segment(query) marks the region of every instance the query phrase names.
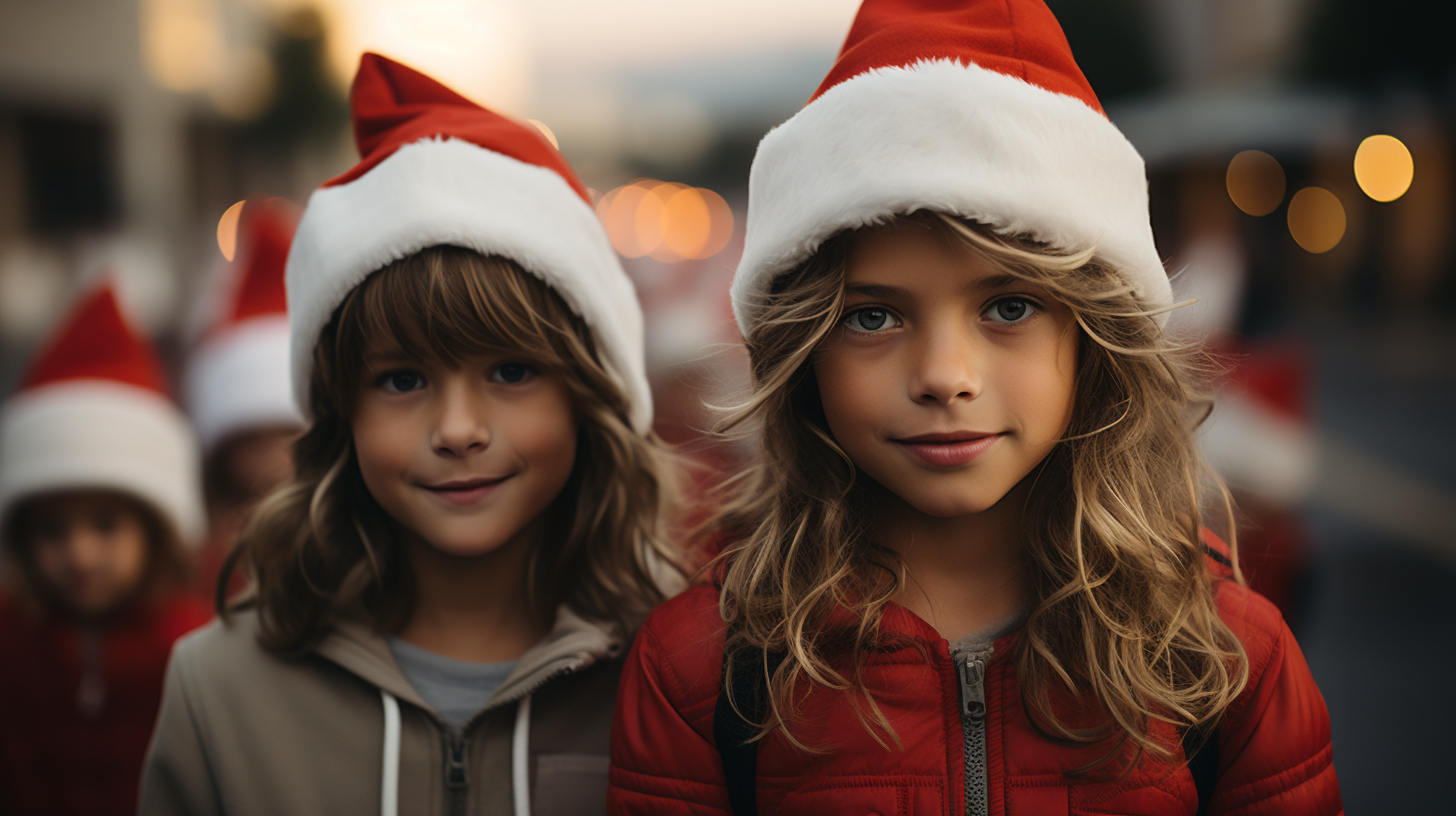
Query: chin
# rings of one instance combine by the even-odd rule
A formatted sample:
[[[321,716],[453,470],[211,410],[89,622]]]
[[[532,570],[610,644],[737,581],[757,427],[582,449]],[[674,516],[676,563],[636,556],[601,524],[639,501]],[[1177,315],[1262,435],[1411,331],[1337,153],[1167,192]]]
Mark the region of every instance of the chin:
[[[978,514],[995,506],[996,502],[989,502],[969,500],[963,497],[950,498],[943,500],[930,500],[923,497],[909,503],[918,511],[929,516],[939,518],[954,518]]]

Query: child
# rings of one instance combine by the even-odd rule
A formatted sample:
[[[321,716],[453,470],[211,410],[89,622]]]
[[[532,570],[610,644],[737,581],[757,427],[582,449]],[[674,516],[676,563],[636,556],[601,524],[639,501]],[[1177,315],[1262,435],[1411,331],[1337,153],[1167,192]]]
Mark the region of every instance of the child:
[[[206,607],[182,591],[188,560],[183,541],[195,541],[202,519],[195,446],[187,421],[168,397],[155,353],[126,325],[108,281],[91,288],[34,363],[20,391],[6,402],[0,421],[0,535],[3,539],[7,585],[0,601],[0,813],[111,814],[133,811],[147,742],[160,704],[164,669],[174,640],[208,620]]]
[[[292,398],[288,368],[289,333],[283,270],[298,217],[296,204],[280,198],[249,200],[243,208],[237,232],[238,253],[199,300],[198,311],[206,324],[188,362],[187,403],[203,447],[203,484],[208,513],[208,533],[199,554],[197,587],[207,596],[213,596],[223,560],[232,549],[248,513],[266,494],[292,476],[291,447],[303,423]]]
[[[1041,0],[950,3],[921,0],[865,0],[833,71],[804,110],[764,138],[752,167],[747,242],[731,295],[750,359],[755,393],[728,422],[757,427],[762,459],[718,520],[733,537],[709,584],[692,588],[653,613],[636,638],[619,694],[608,810],[613,813],[1004,814],[1339,813],[1327,711],[1295,642],[1271,605],[1242,586],[1229,549],[1202,530],[1201,471],[1191,436],[1200,413],[1186,358],[1162,332],[1170,291],[1150,234],[1142,160],[1100,110]]]
[[[365,54],[351,94],[361,164],[312,195],[291,248],[287,274],[294,390],[311,424],[295,446],[296,478],[260,505],[223,573],[245,567],[255,584],[252,597],[176,650],[143,784],[142,811],[149,814],[398,813],[578,814],[604,811],[610,716],[626,638],[661,595],[651,571],[671,562],[661,535],[663,505],[670,488],[664,452],[650,432],[651,402],[644,374],[640,309],[583,188],[563,159],[537,130],[478,107],[409,67]]]

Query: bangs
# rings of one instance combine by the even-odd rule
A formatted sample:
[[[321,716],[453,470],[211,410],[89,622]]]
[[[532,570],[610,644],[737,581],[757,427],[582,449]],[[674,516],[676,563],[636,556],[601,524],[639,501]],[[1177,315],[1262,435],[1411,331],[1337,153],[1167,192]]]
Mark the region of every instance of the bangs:
[[[595,361],[594,342],[585,324],[548,285],[512,261],[452,246],[436,246],[391,264],[370,276],[346,298],[336,314],[331,333],[333,364],[326,369],[324,389],[335,413],[347,416],[368,355],[398,352],[422,362],[457,367],[466,357],[509,351],[547,369],[569,369],[584,355]]]

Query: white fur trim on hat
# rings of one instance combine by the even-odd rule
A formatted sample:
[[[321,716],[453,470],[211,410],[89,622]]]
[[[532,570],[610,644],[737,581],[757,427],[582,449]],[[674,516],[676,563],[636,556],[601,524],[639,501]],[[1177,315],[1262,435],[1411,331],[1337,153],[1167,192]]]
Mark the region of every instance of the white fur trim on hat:
[[[103,380],[69,380],[24,391],[9,400],[0,416],[0,518],[8,514],[18,502],[41,493],[59,490],[102,488],[130,494],[155,508],[187,544],[199,543],[204,523],[198,456],[192,430],[186,418],[165,397],[129,385]]]
[[[292,321],[292,365],[294,394],[306,414],[312,352],[320,333],[348,292],[385,265],[433,245],[451,245],[508,258],[549,284],[593,331],[603,365],[622,389],[630,406],[630,423],[640,433],[651,427],[652,405],[644,368],[642,314],[635,292],[591,207],[552,169],[531,165],[461,140],[431,138],[405,145],[359,178],[338,186],[321,188],[312,195],[296,234],[287,265],[288,310]]]
[[[285,425],[302,426],[303,418],[294,402],[289,380],[289,324],[285,315],[252,318],[204,341],[194,354],[188,368],[187,405],[196,425],[204,453],[209,451],[231,434],[246,429]]]
[[[944,212],[983,222],[1005,235],[1028,235],[1068,252],[1095,248],[1097,256],[1121,271],[1145,306],[1156,310],[1171,303],[1171,291],[1150,230],[1145,165],[1135,149],[1110,121],[1081,101],[1004,74],[951,60],[926,60],[907,67],[880,68],[862,73],[833,87],[763,138],[751,169],[745,249],[732,286],[733,307],[741,331],[748,333],[750,308],[765,295],[773,278],[809,258],[826,239],[841,231],[885,222],[889,217],[920,210]]]

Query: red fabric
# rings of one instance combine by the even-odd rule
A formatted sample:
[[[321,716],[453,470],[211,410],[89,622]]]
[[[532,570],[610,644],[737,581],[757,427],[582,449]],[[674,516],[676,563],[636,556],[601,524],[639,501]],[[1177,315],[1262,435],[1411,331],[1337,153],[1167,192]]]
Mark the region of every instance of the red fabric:
[[[287,257],[298,218],[297,207],[285,199],[266,199],[245,203],[239,230],[240,240],[246,243],[243,258],[247,264],[226,317],[233,324],[255,317],[287,315],[287,305],[284,275]]]
[[[884,618],[883,632],[908,638],[906,645],[879,653],[865,667],[865,679],[904,746],[883,748],[865,732],[845,693],[816,688],[805,693],[797,736],[829,751],[820,754],[801,752],[776,733],[759,744],[758,809],[760,814],[963,814],[963,738],[959,710],[959,686],[947,642],[911,612],[893,604]],[[610,814],[730,814],[712,727],[721,669],[724,626],[718,614],[718,590],[700,585],[667,602],[650,617],[637,637],[621,682],[615,717],[608,808]],[[1221,722],[1219,778],[1210,814],[1338,814],[1344,812],[1333,766],[1328,713],[1296,642],[1271,604],[1245,588],[1222,579],[1216,589],[1220,612],[1250,653],[1251,682]],[[1048,741],[1032,727],[1023,710],[1012,655],[1017,634],[998,641],[987,674],[987,744],[990,813],[996,816],[1031,814],[1193,814],[1197,795],[1188,770],[1145,760],[1122,779],[1103,781],[1068,778],[1065,773],[1101,755],[1105,747],[1065,746]],[[1177,745],[1176,732],[1167,727],[1156,732],[1170,745]]]
[[[142,766],[161,699],[165,667],[175,640],[210,619],[206,607],[190,596],[179,595],[164,603],[140,603],[103,628],[104,705],[95,718],[84,716],[77,704],[82,671],[82,632],[75,623],[60,618],[33,619],[8,596],[0,595],[0,740],[0,814],[127,814],[135,812]]]
[[[326,183],[324,187],[339,185],[355,180],[403,146],[430,137],[442,136],[455,137],[528,164],[548,168],[562,177],[590,207],[593,203],[589,194],[565,160],[538,129],[481,107],[418,71],[374,53],[364,53],[351,90],[351,106],[356,143],[363,160],[346,173]]]
[[[135,333],[122,315],[112,286],[108,283],[97,287],[84,297],[38,355],[22,385],[22,390],[67,380],[84,379],[112,380],[163,394],[169,393],[161,364],[150,344]]]
[[[831,87],[871,69],[896,66],[907,67],[921,60],[952,59],[1018,78],[1052,92],[1077,98],[1101,114],[1100,103],[1075,61],[1061,27],[1042,0],[864,0],[833,68],[811,98],[811,103]]]

